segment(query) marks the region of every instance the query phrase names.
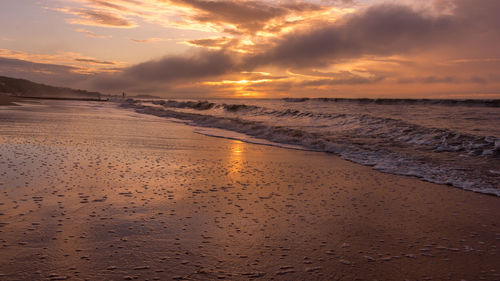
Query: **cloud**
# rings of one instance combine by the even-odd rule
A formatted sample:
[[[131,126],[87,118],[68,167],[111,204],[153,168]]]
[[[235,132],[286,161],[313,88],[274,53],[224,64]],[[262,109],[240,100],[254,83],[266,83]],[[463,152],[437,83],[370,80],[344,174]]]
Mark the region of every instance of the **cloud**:
[[[77,58],[75,61],[87,63],[93,64],[110,65],[115,65],[115,63],[114,62],[106,61],[101,61],[93,59]]]
[[[500,44],[500,18],[496,15],[500,7],[500,0],[474,0],[391,1],[375,0],[373,5],[366,5],[359,1],[323,0],[310,4],[293,1],[175,0],[151,1],[121,0],[104,1],[91,0],[83,2],[82,9],[69,9],[79,19],[94,25],[113,27],[132,27],[143,21],[170,27],[220,32],[217,37],[185,40],[185,44],[196,47],[184,55],[171,55],[124,68],[118,73],[97,75],[92,81],[92,88],[104,90],[166,91],[180,93],[210,94],[214,91],[261,91],[270,93],[319,89],[323,93],[330,93],[340,89],[376,89],[381,93],[383,88],[401,91],[417,83],[424,88],[439,91],[459,85],[467,90],[480,89],[481,83],[489,84],[489,92],[499,83]],[[153,37],[144,39],[129,38],[135,43],[153,43],[169,39]],[[78,62],[98,66],[100,60],[76,56]],[[260,71],[271,72],[268,77],[254,78],[249,73]],[[140,19],[135,23],[129,19]],[[113,70],[120,69],[118,64]]]
[[[185,43],[192,46],[205,48],[210,49],[218,49],[216,50],[225,49],[232,49],[235,47],[239,47],[241,42],[241,40],[236,38],[222,37],[218,37],[220,38],[209,38],[190,40],[186,41]],[[234,50],[236,50],[236,51],[240,50],[239,48]]]
[[[415,77],[405,77],[397,79],[397,83],[402,84],[451,84],[449,83],[458,84],[463,84],[472,83],[479,84],[496,83],[500,82],[500,73],[495,74],[470,75],[448,75],[444,76],[434,75]]]
[[[223,52],[201,52],[191,56],[185,56],[181,57],[175,56],[169,56],[157,61],[151,61],[142,63],[131,67],[125,70],[124,75],[147,80],[168,81],[176,79],[180,79],[195,78],[220,75],[225,73],[234,67],[234,63],[229,55]]]
[[[458,80],[455,75],[415,74],[414,78],[400,77],[395,67],[404,67],[408,73],[425,70],[434,66],[428,61],[425,67],[418,66],[418,56],[425,56],[437,50],[450,53],[459,48],[456,46],[472,38],[481,38],[485,40],[499,40],[490,38],[492,34],[498,34],[497,30],[487,23],[495,23],[499,21],[492,11],[499,5],[497,1],[483,0],[481,4],[473,5],[474,1],[456,0],[453,12],[437,14],[428,10],[418,10],[413,7],[395,4],[383,4],[371,6],[358,12],[347,15],[336,22],[327,22],[323,25],[290,32],[281,36],[270,38],[265,42],[248,49],[243,55],[227,51],[240,44],[242,40],[225,37],[189,40],[188,44],[209,48],[221,49],[217,51],[203,51],[191,56],[169,56],[157,61],[150,61],[127,68],[121,74],[108,76],[98,81],[98,85],[117,89],[126,85],[152,83],[169,85],[169,87],[190,81],[196,81],[208,77],[217,77],[232,74],[236,71],[253,71],[268,67],[281,69],[285,68],[305,69],[313,67],[325,67],[334,66],[345,60],[362,60],[368,58],[374,58],[369,66],[358,72],[340,71],[333,72],[332,77],[319,72],[309,71],[311,77],[301,77],[302,81],[296,80],[286,82],[280,81],[281,85],[312,87],[344,85],[365,85],[391,81],[397,84],[418,82],[424,84],[442,84],[473,80]],[[210,20],[232,22],[246,29],[256,30],[251,24],[265,22],[272,18],[283,15],[290,9],[298,6],[283,6],[275,10],[259,2],[245,1],[241,2],[225,1],[175,0],[176,3],[182,3],[210,13]],[[414,55],[415,61],[409,64],[403,60],[389,59],[396,55],[405,56]],[[244,81],[244,78],[228,79],[221,78],[221,81]],[[274,80],[270,79],[260,84],[271,85]],[[438,66],[451,72],[450,67]],[[488,63],[497,63],[494,58]],[[260,14],[264,6],[267,11]],[[238,19],[230,15],[231,10]],[[488,4],[489,8],[481,5]]]
[[[230,37],[223,36],[223,37],[204,38],[184,41],[183,43],[192,46],[207,49],[224,50],[228,50],[237,53],[248,54],[250,55],[261,49],[268,47],[267,43],[255,43],[252,41],[245,38],[245,39]]]
[[[106,61],[84,56],[82,54],[69,52],[59,52],[55,54],[47,54],[29,53],[17,51],[13,51],[6,49],[0,49],[0,57],[7,59],[12,59],[18,61],[23,61],[27,66],[29,62],[39,66],[32,71],[50,73],[51,69],[39,68],[45,65],[65,67],[66,70],[71,72],[83,74],[89,74],[115,72],[122,70],[124,64],[119,61]],[[29,66],[28,69],[32,69]]]
[[[120,11],[129,11],[130,9],[126,7],[119,4],[116,4],[111,1],[92,0],[86,0],[89,2],[97,6],[105,7],[108,8]],[[125,2],[127,2],[126,0]]]
[[[371,84],[380,82],[386,78],[384,76],[380,76],[366,77],[351,74],[347,75],[343,75],[339,77],[335,78],[330,78],[310,80],[303,81],[294,86],[303,86],[307,87],[316,86],[323,86],[346,85],[352,85]]]
[[[106,12],[94,10],[81,10],[77,13],[84,19],[79,19],[73,20],[73,23],[83,24],[88,25],[92,25],[114,27],[127,27],[125,28],[135,27],[136,25],[125,18],[118,15],[113,14]]]
[[[397,80],[397,83],[406,84],[415,83],[424,84],[445,83],[457,83],[462,82],[457,77],[447,76],[426,76],[424,77],[405,78],[401,78]]]
[[[129,20],[122,15],[103,10],[98,9],[84,8],[58,8],[57,11],[76,16],[78,17],[69,19],[68,20],[69,23],[78,25],[97,26],[103,27],[126,28],[132,28],[138,25]]]
[[[95,33],[86,29],[80,28],[79,29],[75,29],[76,32],[82,33],[86,35],[87,37],[94,38],[103,39],[107,38],[111,38],[111,36],[98,35]]]
[[[440,16],[433,16],[418,12],[407,6],[384,4],[371,7],[360,13],[351,15],[338,23],[329,24],[311,29],[293,32],[274,40],[274,45],[270,50],[249,59],[248,64],[253,65],[276,64],[287,67],[304,67],[330,64],[334,59],[355,58],[367,55],[389,55],[408,52],[445,41],[450,39],[450,34],[454,32],[456,28],[452,17],[446,15]]]
[[[299,2],[282,5],[277,5],[262,1],[243,1],[225,0],[221,1],[207,0],[169,0],[175,5],[180,5],[192,8],[199,12],[189,18],[202,23],[208,23],[221,25],[228,24],[235,26],[237,30],[226,29],[225,32],[236,32],[255,33],[258,31],[263,30],[267,23],[274,19],[283,17],[290,14],[295,13],[320,10],[322,7],[312,4]]]
[[[135,39],[131,38],[130,40],[136,43],[154,43],[158,42],[167,41],[167,39],[159,38],[153,37],[155,38],[139,39]]]
[[[90,76],[83,74],[77,72],[77,68],[69,66],[43,63],[38,63],[17,59],[0,57],[0,76],[4,76],[28,79],[36,82],[59,85],[74,85],[78,83]]]
[[[248,36],[263,32],[269,35],[289,30],[296,25],[306,22],[310,18],[327,16],[331,17],[337,13],[341,13],[343,8],[334,10],[330,5],[315,4],[304,1],[288,1],[284,3],[276,1],[226,0],[132,0],[112,0],[108,1],[96,0],[70,0],[79,7],[79,9],[65,1],[59,0],[64,7],[54,9],[60,12],[77,16],[78,18],[70,20],[69,23],[114,27],[129,27],[138,26],[140,21],[132,22],[129,18],[138,18],[142,21],[171,28],[209,32],[220,32],[234,36]],[[111,20],[108,15],[115,18]],[[103,15],[107,19],[102,19]]]
[[[183,83],[187,80],[198,80],[202,78],[217,76],[228,73],[236,68],[236,64],[231,56],[223,51],[203,51],[192,55],[184,56],[168,56],[159,60],[155,60],[142,63],[127,68],[122,72],[118,74],[114,74],[104,75],[95,80],[93,84],[97,87],[110,90],[121,89],[128,87],[142,87],[146,84],[150,83],[160,83],[165,85]]]

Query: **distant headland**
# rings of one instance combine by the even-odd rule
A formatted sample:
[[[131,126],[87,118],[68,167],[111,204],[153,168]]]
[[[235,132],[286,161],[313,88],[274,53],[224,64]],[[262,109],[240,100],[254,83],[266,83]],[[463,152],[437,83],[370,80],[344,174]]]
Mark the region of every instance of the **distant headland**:
[[[13,97],[20,98],[43,99],[66,100],[77,100],[100,101],[106,101],[110,98],[108,95],[104,95],[98,92],[92,92],[84,90],[67,88],[65,87],[57,87],[33,82],[29,80],[0,76],[0,93],[6,95]]]

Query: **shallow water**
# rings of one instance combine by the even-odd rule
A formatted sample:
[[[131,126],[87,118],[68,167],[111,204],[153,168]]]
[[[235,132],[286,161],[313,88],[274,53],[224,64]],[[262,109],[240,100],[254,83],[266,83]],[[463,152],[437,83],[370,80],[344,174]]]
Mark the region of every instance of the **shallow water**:
[[[121,109],[110,103],[45,102],[21,107],[3,107],[0,111],[0,278],[4,280],[173,280],[245,280],[258,278],[264,280],[352,280],[357,278],[370,280],[435,279],[497,280],[499,236],[497,199],[421,182],[414,179],[383,174],[324,153],[290,150],[212,138],[192,133],[192,127],[170,122],[165,119]]]
[[[135,108],[138,112],[189,121],[191,125],[222,129],[226,131],[204,129],[200,132],[209,135],[240,139],[246,141],[259,143],[261,139],[279,145],[334,153],[348,160],[373,167],[378,170],[390,173],[414,176],[434,183],[447,184],[469,190],[500,196],[500,107],[498,101],[467,101],[457,102],[424,100],[420,101],[404,100],[342,100],[313,99],[309,100],[230,100],[196,101],[180,100],[130,101],[123,106]]]

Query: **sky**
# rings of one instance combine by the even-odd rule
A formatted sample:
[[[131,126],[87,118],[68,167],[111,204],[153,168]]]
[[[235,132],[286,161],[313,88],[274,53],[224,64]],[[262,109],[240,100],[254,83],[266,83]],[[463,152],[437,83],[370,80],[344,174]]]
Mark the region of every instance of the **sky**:
[[[274,0],[48,0],[0,0],[0,75],[25,79],[52,85],[99,91],[105,94],[144,94],[176,98],[271,98],[296,97],[389,98],[500,98],[500,16],[500,1],[495,0]]]

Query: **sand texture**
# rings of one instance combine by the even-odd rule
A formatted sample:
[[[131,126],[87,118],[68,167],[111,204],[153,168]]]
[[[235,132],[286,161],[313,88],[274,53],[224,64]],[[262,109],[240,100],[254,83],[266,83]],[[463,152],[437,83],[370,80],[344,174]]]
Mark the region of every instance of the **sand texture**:
[[[329,154],[284,149],[198,135],[188,126],[115,108],[111,104],[76,102],[47,101],[40,104],[0,109],[0,280],[11,280],[267,280],[500,280],[500,198],[424,182],[413,178],[380,173],[369,168],[348,162]]]
[[[16,105],[15,102],[20,100],[20,99],[9,95],[4,93],[0,93],[0,106],[5,105]]]

